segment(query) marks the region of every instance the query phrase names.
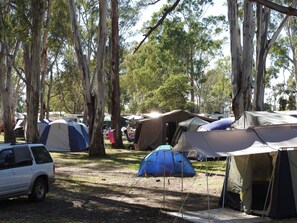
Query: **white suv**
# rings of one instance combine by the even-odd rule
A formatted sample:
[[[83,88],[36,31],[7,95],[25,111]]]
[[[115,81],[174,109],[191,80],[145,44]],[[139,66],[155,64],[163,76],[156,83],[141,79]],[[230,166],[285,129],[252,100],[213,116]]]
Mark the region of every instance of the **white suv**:
[[[51,184],[54,182],[55,169],[53,160],[45,146],[42,144],[0,144],[0,199],[4,199],[24,195],[28,195],[29,198],[34,201],[40,201],[44,200]]]

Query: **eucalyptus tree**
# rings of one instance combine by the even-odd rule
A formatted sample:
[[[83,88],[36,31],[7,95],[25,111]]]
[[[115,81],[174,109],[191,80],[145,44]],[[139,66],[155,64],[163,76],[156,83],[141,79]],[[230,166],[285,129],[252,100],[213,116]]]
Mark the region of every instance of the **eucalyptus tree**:
[[[210,1],[183,1],[176,6],[174,11],[167,15],[166,19],[163,20],[161,25],[155,27],[155,32],[151,32],[147,42],[142,45],[133,56],[128,57],[126,63],[126,73],[127,81],[125,87],[134,100],[130,104],[139,108],[141,104],[148,104],[152,105],[157,103],[152,103],[156,90],[172,75],[177,75],[182,74],[186,76],[191,86],[190,90],[192,105],[196,96],[194,90],[200,87],[203,74],[211,62],[222,46],[223,40],[215,39],[223,30],[224,24],[224,16],[202,18],[203,7],[212,2]],[[159,18],[164,18],[164,10],[166,13],[169,5],[165,5],[158,13],[155,13],[150,22],[150,27],[159,22]],[[147,105],[142,107],[150,108]],[[149,103],[144,103],[147,99]]]
[[[62,69],[64,74],[69,74],[72,72],[73,77],[70,82],[67,83],[67,88],[71,89],[70,83],[71,85],[73,83],[72,89],[76,89],[78,82],[75,82],[79,76],[79,73],[77,71],[77,65],[76,61],[73,57],[69,57],[69,52],[74,50],[70,48],[72,44],[71,24],[69,20],[68,0],[52,0],[51,8],[50,21],[48,28],[48,33],[49,32],[47,40],[46,49],[47,54],[46,59],[47,67],[43,71],[45,75],[45,78],[43,83],[41,95],[44,94],[44,100],[40,99],[42,100],[44,105],[44,111],[47,119],[51,118],[50,117],[50,111],[57,109],[59,109],[55,111],[66,111],[61,105],[57,107],[57,103],[56,98],[58,97],[56,87],[60,84]],[[78,112],[81,113],[85,109],[83,108]],[[76,96],[75,100],[80,97]],[[77,92],[80,92],[79,87]],[[62,90],[65,88],[63,86]]]
[[[27,120],[25,128],[26,130],[25,135],[28,142],[38,142],[39,136],[37,125],[39,102],[40,84],[41,62],[41,41],[43,22],[45,10],[47,4],[47,0],[33,0],[31,1],[8,1],[2,2],[7,6],[11,7],[9,11],[7,11],[5,19],[13,18],[17,18],[17,23],[12,24],[14,28],[10,30],[6,29],[4,33],[10,36],[10,41],[14,41],[18,38],[17,42],[21,43],[23,56],[23,70],[25,74],[25,79],[22,75],[21,78],[26,82],[26,102]],[[22,74],[14,64],[14,57],[9,56],[9,63],[13,64],[16,71],[20,74]],[[6,79],[6,84],[9,84],[9,79]],[[6,67],[11,71],[11,66]],[[5,53],[11,54],[10,50]]]
[[[76,55],[72,47],[67,46],[64,53],[63,58],[60,62],[59,66],[55,66],[55,75],[53,78],[53,83],[51,91],[51,106],[54,111],[64,111],[70,114],[81,114],[84,110],[84,99],[83,94],[84,96],[83,89],[81,83],[80,71],[77,68]]]
[[[239,18],[240,20],[238,5],[239,7],[238,0],[228,0],[228,18],[230,30],[230,39],[232,76],[232,92],[233,96],[232,103],[232,110],[234,114],[235,118],[238,118],[242,112],[253,109],[251,105],[252,91],[252,75],[253,53],[253,40],[255,31],[254,24],[254,19],[253,4],[247,0],[243,0],[243,29],[241,33]]]
[[[79,28],[79,24],[77,20],[76,10],[76,6],[74,0],[69,0],[69,8],[70,12],[73,35],[75,45],[75,49],[79,66],[81,70],[81,78],[84,91],[84,97],[87,108],[88,113],[89,135],[89,156],[93,157],[96,156],[103,156],[106,154],[104,145],[103,130],[103,126],[105,102],[105,69],[104,65],[106,44],[107,30],[106,26],[107,22],[107,0],[99,0],[99,26],[97,29],[98,37],[96,56],[96,66],[94,76],[94,80],[97,86],[93,86],[91,81],[90,64],[84,53],[82,46],[82,41],[80,32]]]
[[[32,16],[29,26],[31,29],[30,42],[24,42],[24,61],[25,65],[26,87],[27,116],[26,127],[26,140],[29,142],[39,142],[39,134],[37,126],[38,116],[38,112],[39,104],[40,86],[41,64],[42,35],[42,31],[45,12],[47,1],[45,0],[32,0],[30,3],[30,9],[29,11]]]
[[[39,119],[41,120],[45,118],[45,109],[46,111],[45,102],[45,84],[48,67],[48,57],[47,59],[48,51],[48,38],[49,28],[51,16],[51,12],[52,2],[51,0],[47,0],[47,5],[46,9],[44,26],[43,30],[44,30],[42,38],[42,42],[41,59],[42,66],[41,71],[41,75],[40,94],[40,112]]]
[[[12,13],[14,9],[10,3],[9,5],[9,1],[2,1],[0,4],[0,68],[0,90],[2,98],[3,115],[4,127],[4,138],[5,142],[15,142],[16,140],[15,135],[13,130],[14,128],[15,122],[14,118],[15,114],[15,101],[13,100],[14,96],[13,63],[14,65],[15,60],[20,44],[20,37],[16,34],[19,27],[17,26],[18,22],[18,18]]]
[[[253,107],[254,110],[263,110],[264,106],[265,77],[266,75],[266,62],[268,53],[288,21],[289,17],[288,15],[282,15],[278,26],[270,24],[275,21],[276,15],[274,15],[274,19],[272,16],[271,9],[258,3],[256,12],[257,12],[257,33],[256,62],[256,70],[254,94]],[[296,7],[295,6],[297,2],[293,1],[292,7]]]
[[[120,97],[119,74],[119,66],[120,60],[119,56],[120,45],[119,40],[120,42],[119,35],[119,8],[118,10],[119,5],[118,0],[111,0],[111,42],[110,65],[111,93],[111,108],[112,128],[116,130],[114,130],[114,135],[115,141],[113,146],[117,148],[123,148],[122,136],[121,131],[121,119]]]
[[[224,57],[226,58],[219,59],[215,64],[214,68],[208,71],[205,75],[206,76],[203,82],[203,87],[200,93],[202,95],[203,101],[201,108],[201,112],[206,113],[213,113],[214,111],[222,113],[230,113],[231,104],[232,98],[232,91],[230,71],[230,57]]]

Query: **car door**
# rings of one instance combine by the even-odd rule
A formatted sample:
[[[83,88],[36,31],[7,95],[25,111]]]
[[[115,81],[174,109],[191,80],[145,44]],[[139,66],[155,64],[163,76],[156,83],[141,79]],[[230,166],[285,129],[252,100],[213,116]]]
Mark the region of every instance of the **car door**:
[[[12,194],[17,192],[17,185],[16,183],[17,179],[15,171],[15,165],[13,152],[12,148],[8,148],[10,149],[5,149],[0,151],[0,196],[5,196],[9,194]]]
[[[28,191],[32,181],[34,171],[35,171],[33,164],[33,159],[29,148],[28,145],[24,145],[20,146],[14,146],[13,151],[15,159],[15,166],[14,171],[16,179],[17,189],[19,192],[23,192]]]

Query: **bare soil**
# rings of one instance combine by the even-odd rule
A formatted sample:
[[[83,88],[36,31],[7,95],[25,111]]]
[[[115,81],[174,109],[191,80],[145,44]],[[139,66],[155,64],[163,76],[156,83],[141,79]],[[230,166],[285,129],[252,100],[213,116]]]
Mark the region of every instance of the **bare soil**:
[[[109,223],[118,222],[186,222],[187,221],[167,215],[163,212],[196,211],[211,208],[217,208],[223,180],[223,176],[215,175],[207,177],[201,173],[194,177],[189,178],[167,177],[137,177],[137,171],[132,169],[123,167],[107,168],[98,168],[97,163],[90,162],[87,164],[75,166],[73,165],[67,165],[61,160],[56,160],[56,181],[47,196],[45,201],[38,203],[32,203],[25,197],[11,199],[0,202],[0,222],[107,222]]]

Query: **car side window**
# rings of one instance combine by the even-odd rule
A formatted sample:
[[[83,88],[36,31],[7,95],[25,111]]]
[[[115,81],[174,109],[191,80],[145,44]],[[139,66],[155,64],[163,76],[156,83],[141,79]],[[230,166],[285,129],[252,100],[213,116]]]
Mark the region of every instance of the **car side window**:
[[[13,150],[15,158],[15,163],[17,167],[28,166],[32,165],[33,163],[33,159],[32,157],[29,149],[28,146],[18,146],[14,148],[13,149]]]
[[[4,169],[13,168],[15,166],[15,162],[14,155],[12,149],[5,149],[0,152],[0,169]]]
[[[43,146],[32,146],[31,149],[33,153],[35,160],[37,164],[48,163],[54,162],[53,161],[47,149]]]

